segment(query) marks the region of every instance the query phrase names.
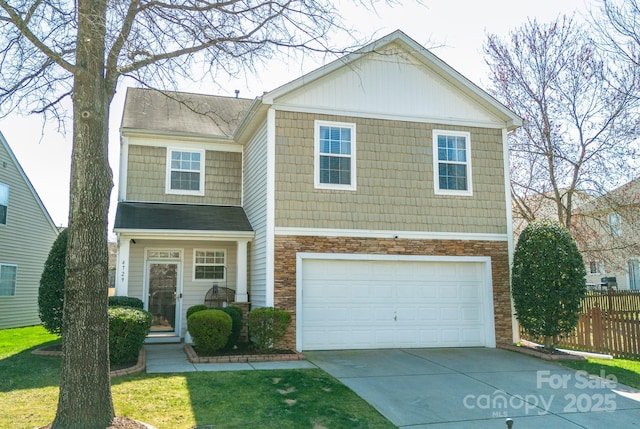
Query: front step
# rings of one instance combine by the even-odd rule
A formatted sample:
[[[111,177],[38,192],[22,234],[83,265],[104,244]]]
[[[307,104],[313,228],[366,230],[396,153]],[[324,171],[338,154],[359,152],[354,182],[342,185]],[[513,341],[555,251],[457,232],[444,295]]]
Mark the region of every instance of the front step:
[[[174,333],[150,333],[145,340],[145,344],[151,344],[172,343],[181,343],[181,337]]]

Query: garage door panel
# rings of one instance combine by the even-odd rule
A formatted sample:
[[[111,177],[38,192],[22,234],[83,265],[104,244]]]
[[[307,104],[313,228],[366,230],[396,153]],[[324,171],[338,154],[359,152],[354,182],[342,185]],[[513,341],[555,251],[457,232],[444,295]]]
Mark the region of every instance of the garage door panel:
[[[482,320],[482,315],[480,309],[476,307],[461,307],[461,320],[469,322],[476,322],[480,323]]]
[[[460,263],[450,262],[305,259],[302,266],[301,287],[302,298],[300,318],[298,324],[301,334],[301,349],[307,350],[359,348],[474,346],[484,345],[485,324],[483,307],[484,263]]]

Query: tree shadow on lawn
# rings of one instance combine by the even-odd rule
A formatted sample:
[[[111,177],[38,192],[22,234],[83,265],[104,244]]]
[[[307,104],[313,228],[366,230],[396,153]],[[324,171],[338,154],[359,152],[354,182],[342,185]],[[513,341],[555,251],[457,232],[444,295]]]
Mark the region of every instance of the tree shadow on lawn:
[[[53,345],[60,342],[59,338],[58,340],[49,341],[24,350],[4,358],[0,359],[0,374],[4,374],[0,379],[0,392],[9,392],[17,390],[39,388],[59,385],[60,365],[61,361],[59,357],[51,356],[43,356],[33,355],[32,351],[39,348]]]
[[[164,374],[138,374],[112,380],[114,405],[118,414],[144,421],[160,428],[185,429],[241,428],[282,429],[362,428],[375,429],[391,429],[395,427],[367,403],[335,379],[318,369],[299,370],[232,371],[226,372],[199,372]]]
[[[207,429],[217,427],[234,428],[247,427],[274,428],[395,428],[392,424],[352,391],[332,377],[317,368],[303,370],[282,370],[204,373],[187,373],[186,378],[197,429]]]

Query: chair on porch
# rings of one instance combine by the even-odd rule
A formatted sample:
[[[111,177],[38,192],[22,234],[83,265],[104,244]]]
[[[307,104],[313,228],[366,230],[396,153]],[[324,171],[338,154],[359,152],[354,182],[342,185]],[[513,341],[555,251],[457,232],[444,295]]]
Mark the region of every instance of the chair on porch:
[[[221,287],[216,283],[211,287],[206,294],[204,302],[205,305],[211,308],[220,308],[225,307],[229,305],[235,301],[235,290],[225,287]]]

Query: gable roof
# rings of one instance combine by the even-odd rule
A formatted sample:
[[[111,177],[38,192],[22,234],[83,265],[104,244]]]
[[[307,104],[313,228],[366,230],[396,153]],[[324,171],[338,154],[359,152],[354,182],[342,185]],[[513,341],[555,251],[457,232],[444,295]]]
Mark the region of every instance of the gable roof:
[[[640,176],[602,195],[592,199],[586,203],[578,207],[575,211],[576,214],[583,214],[599,212],[610,212],[624,207],[635,206],[640,206]]]
[[[161,91],[150,89],[128,88],[122,117],[121,128],[126,131],[143,132],[150,132],[164,134],[190,134],[198,136],[212,136],[226,138],[230,138],[233,134],[245,113],[253,101],[249,99],[167,91]]]
[[[154,134],[184,135],[198,137],[214,137],[238,141],[253,131],[261,123],[268,108],[285,100],[297,91],[306,90],[315,83],[342,69],[348,70],[360,60],[377,53],[384,55],[397,52],[410,55],[412,62],[418,64],[445,85],[439,85],[439,95],[449,94],[459,98],[466,97],[473,101],[475,112],[483,111],[503,127],[512,130],[524,125],[523,119],[425,48],[398,29],[392,33],[357,50],[258,97],[254,100],[239,98],[177,92],[128,88],[121,126],[121,131]],[[456,92],[446,92],[443,86],[450,86]]]
[[[0,132],[0,143],[4,148],[17,169],[20,175],[24,181],[27,187],[34,197],[45,218],[57,234],[59,230],[55,224],[49,213],[22,167],[18,161],[1,131]]]
[[[386,49],[393,45],[397,45],[401,50],[410,54],[413,60],[418,62],[459,91],[470,98],[504,122],[508,130],[513,130],[523,125],[523,119],[475,84],[454,69],[430,51],[412,39],[399,29],[392,33],[375,41],[352,53],[338,59],[261,96],[263,104],[275,104],[278,100],[299,89],[328,76],[342,68],[351,67],[359,60],[367,56],[378,53],[382,55],[387,54]]]

